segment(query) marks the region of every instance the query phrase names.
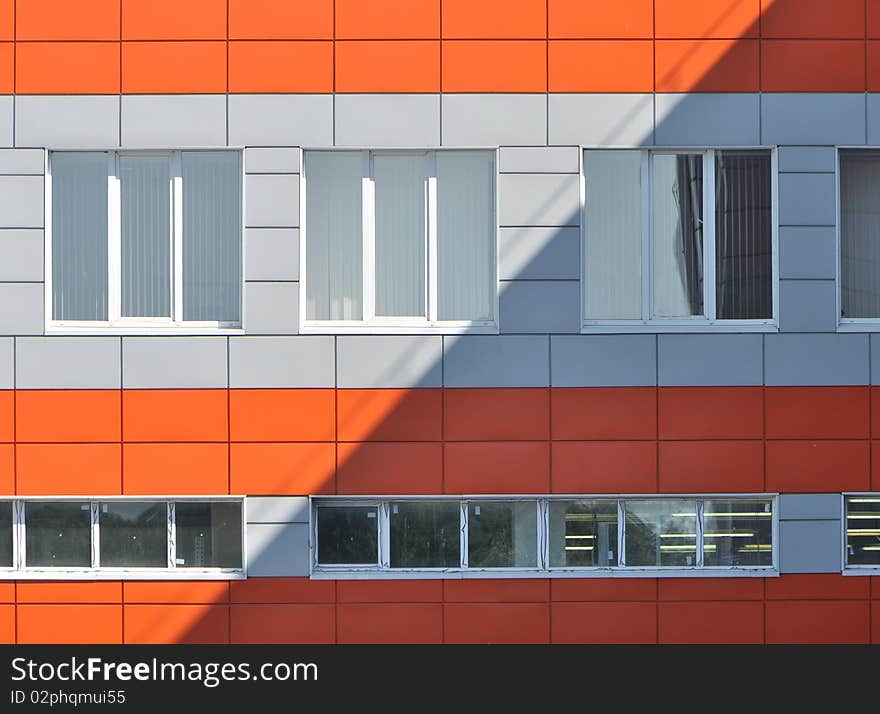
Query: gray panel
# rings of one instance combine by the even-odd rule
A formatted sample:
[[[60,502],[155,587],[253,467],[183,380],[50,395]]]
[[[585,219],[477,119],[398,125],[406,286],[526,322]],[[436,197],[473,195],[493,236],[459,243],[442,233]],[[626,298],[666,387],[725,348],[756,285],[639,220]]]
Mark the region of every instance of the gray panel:
[[[545,145],[547,138],[547,98],[545,94],[443,94],[441,102],[442,114],[442,144],[446,146],[497,146],[505,144],[516,145]]]
[[[779,257],[780,279],[836,279],[837,259],[836,236],[834,227],[780,227],[779,232]]]
[[[16,340],[16,387],[20,389],[117,389],[121,387],[120,337],[21,337]]]
[[[228,99],[229,109],[229,146],[291,146],[322,147],[333,146],[333,95],[263,95],[231,94]]]
[[[281,335],[298,333],[299,311],[299,282],[246,282],[245,287],[245,308],[244,329],[248,334]]]
[[[444,384],[448,387],[545,387],[549,385],[549,338],[545,336],[534,336],[500,335],[496,336],[473,336],[445,337],[443,362]]]
[[[0,389],[8,390],[14,388],[14,339],[11,337],[2,337],[0,340]]]
[[[335,383],[334,338],[330,336],[291,336],[285,337],[231,337],[229,344],[229,358],[230,388],[333,388]]]
[[[23,335],[42,334],[44,330],[44,287],[42,283],[0,283],[0,334],[10,335]]]
[[[791,147],[778,147],[778,166],[780,172],[834,172],[836,165],[836,152],[834,146],[797,146]]]
[[[571,333],[580,331],[580,283],[576,281],[510,281],[501,284],[499,297],[500,329],[502,333]]]
[[[337,146],[380,147],[432,147],[440,144],[440,97],[435,94],[371,94],[367,95],[335,95],[335,141]]]
[[[43,176],[0,176],[0,226],[20,228],[42,228],[44,224],[43,181]]]
[[[876,334],[872,334],[870,337],[871,374],[871,384],[880,384],[880,335]]]
[[[578,147],[502,147],[499,152],[499,171],[509,173],[579,173],[579,157],[580,151]]]
[[[299,175],[246,175],[245,180],[245,215],[246,225],[250,227],[295,227],[299,225]]]
[[[551,356],[552,386],[561,387],[655,386],[657,382],[656,336],[647,335],[599,335],[553,336],[551,340]]]
[[[147,337],[124,337],[122,342],[123,360],[123,388],[147,389],[152,388],[225,388],[227,384],[227,338],[218,336],[202,337],[169,337],[151,336]]]
[[[550,175],[506,174],[498,176],[500,205],[500,224],[506,226],[579,226],[580,181],[578,175]]]
[[[122,145],[127,147],[162,148],[176,147],[226,146],[226,95],[122,95]]]
[[[762,144],[780,144],[827,145],[842,144],[863,144],[866,138],[865,115],[865,93],[763,93],[761,97]]]
[[[653,144],[654,114],[654,94],[550,94],[548,111],[549,119],[549,144],[554,145],[611,146],[647,146]]]
[[[14,97],[8,95],[0,97],[0,146],[11,147],[15,145],[14,138]]]
[[[779,494],[777,504],[780,520],[830,520],[841,519],[842,499],[840,494]]]
[[[251,228],[245,231],[244,261],[245,279],[253,281],[297,281],[299,277],[299,229]]]
[[[870,383],[868,335],[850,334],[780,334],[765,336],[765,379],[768,386],[827,385],[865,385]]]
[[[272,525],[266,524],[248,524],[246,536],[247,540],[247,569],[249,577],[286,576],[307,576],[309,572],[309,527],[305,524]]]
[[[867,143],[873,146],[874,145],[880,144],[880,96],[876,93],[867,93]]]
[[[41,149],[2,149],[0,153],[0,174],[35,175],[42,175],[45,170],[45,151]]]
[[[244,164],[246,173],[300,173],[300,150],[296,148],[274,148],[249,148],[244,151]]]
[[[80,149],[119,147],[120,96],[86,96],[66,95],[62,96],[16,96],[15,101],[15,145],[21,147],[75,148]]]
[[[756,145],[760,143],[760,103],[758,94],[694,94],[656,94],[656,144],[661,145],[690,146],[707,146]]]
[[[779,225],[797,226],[802,225],[836,225],[836,202],[835,179],[833,174],[805,174],[779,174]]]
[[[805,520],[803,521],[780,521],[779,526],[779,568],[781,573],[829,573],[840,572],[842,565],[841,540],[841,520]]]
[[[834,281],[816,280],[780,280],[779,285],[779,330],[785,332],[835,332],[837,328],[836,299],[836,285]]]
[[[442,338],[438,336],[364,336],[338,336],[337,341],[337,379],[339,388],[385,388],[440,387],[442,383]]]
[[[309,499],[305,497],[247,497],[246,502],[247,524],[266,523],[284,524],[291,523],[309,523]]]
[[[573,227],[557,228],[501,228],[499,237],[500,275],[501,280],[524,279],[562,279],[577,280],[580,276],[580,234],[578,228]]]
[[[43,281],[44,268],[43,229],[8,229],[0,231],[0,281]]]
[[[658,335],[658,365],[659,385],[664,386],[758,386],[763,383],[762,336],[758,334],[729,334],[725,335]]]

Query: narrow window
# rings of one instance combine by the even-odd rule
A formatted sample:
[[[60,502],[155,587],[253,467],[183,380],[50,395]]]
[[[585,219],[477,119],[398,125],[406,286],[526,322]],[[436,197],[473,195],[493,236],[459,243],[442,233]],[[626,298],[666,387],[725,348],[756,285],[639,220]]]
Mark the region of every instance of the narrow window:
[[[841,151],[840,156],[840,224],[841,316],[845,319],[880,319],[880,202],[877,197],[880,186],[880,152],[862,151]]]

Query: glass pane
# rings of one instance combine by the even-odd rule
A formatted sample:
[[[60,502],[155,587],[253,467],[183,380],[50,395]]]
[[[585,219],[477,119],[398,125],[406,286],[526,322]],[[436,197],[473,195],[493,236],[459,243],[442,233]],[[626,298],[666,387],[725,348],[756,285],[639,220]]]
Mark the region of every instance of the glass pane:
[[[642,501],[626,501],[625,506],[625,549],[627,566],[656,566],[691,567],[696,565],[696,502],[691,500],[646,500]]]
[[[5,502],[0,502],[0,567],[12,567],[13,563],[13,504],[10,500]]]
[[[171,191],[170,156],[120,156],[119,171],[121,198],[122,315],[129,317],[171,317]]]
[[[584,220],[584,235],[585,317],[590,320],[609,319],[640,319],[642,315],[642,218],[641,151],[616,151],[586,150],[584,154],[586,193]]]
[[[468,563],[470,568],[529,567],[533,568],[537,566],[537,516],[535,501],[512,502],[490,501],[480,501],[468,503]]]
[[[458,502],[418,503],[403,502],[391,504],[390,523],[390,567],[410,568],[427,567],[460,567],[460,506]]]
[[[612,500],[551,501],[549,505],[549,524],[550,566],[555,567],[613,567],[618,565],[618,523],[617,502]]]
[[[84,567],[91,567],[91,515],[89,502],[44,503],[40,502],[29,502],[25,507],[26,551],[26,565],[30,567],[38,566],[59,567],[65,566]]]
[[[880,498],[874,497],[848,497],[846,502],[847,512],[847,565],[880,565]]]
[[[840,152],[840,161],[841,311],[844,318],[880,318],[880,199],[880,152]]]
[[[379,155],[373,156],[373,172],[375,187],[375,310],[376,316],[426,316],[425,299],[426,267],[426,155]]]
[[[493,319],[495,296],[495,170],[494,153],[487,151],[441,151],[436,153],[437,183],[438,320],[473,320],[488,321]]]
[[[363,210],[362,189],[364,160],[360,152],[305,152],[306,186],[306,282],[307,296],[306,318],[312,320],[362,320],[363,272]]]
[[[167,567],[167,504],[163,502],[112,502],[100,504],[99,514],[100,550],[100,566],[105,567]]]
[[[319,507],[316,512],[317,520],[318,562],[323,565],[378,565],[378,515],[376,506],[341,506],[339,507]]]
[[[183,263],[183,316],[185,320],[239,322],[241,318],[241,240],[242,226],[241,203],[241,153],[233,151],[215,151],[211,152],[183,152],[181,156],[183,193],[183,232],[182,241]]]
[[[51,200],[52,204],[52,314],[54,320],[80,320],[103,321],[108,320],[108,219],[107,214],[108,154],[99,152],[63,152],[52,154]]]
[[[175,506],[176,534],[176,567],[207,567],[242,568],[242,507],[240,502],[177,502]]]
[[[704,500],[703,511],[704,535],[704,565],[708,567],[713,566],[772,566],[772,513],[771,502],[766,500],[722,500]]]
[[[702,155],[696,154],[666,155],[658,154],[653,156],[653,221],[654,317],[682,317],[703,315],[703,196]]]
[[[719,319],[772,319],[772,217],[771,162],[769,153],[724,151],[716,153],[716,314]]]

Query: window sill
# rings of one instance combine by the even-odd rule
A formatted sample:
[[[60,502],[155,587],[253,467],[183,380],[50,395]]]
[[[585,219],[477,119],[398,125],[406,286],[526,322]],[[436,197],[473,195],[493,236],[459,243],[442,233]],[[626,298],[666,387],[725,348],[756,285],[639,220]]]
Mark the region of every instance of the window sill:
[[[220,327],[189,327],[180,325],[166,326],[110,326],[74,325],[48,325],[45,330],[45,335],[66,336],[130,336],[147,335],[156,336],[160,335],[191,336],[224,336],[245,335],[245,330],[241,327],[230,328]]]
[[[863,320],[851,322],[839,322],[837,328],[837,332],[848,333],[869,333],[880,332],[880,319],[874,320]]]
[[[450,335],[473,334],[499,334],[498,325],[440,325],[386,324],[327,324],[303,323],[300,327],[299,334],[338,335]]]
[[[246,572],[242,570],[212,569],[183,569],[177,570],[159,569],[129,569],[123,568],[113,569],[71,568],[31,568],[18,570],[5,568],[0,570],[0,581],[15,580],[86,580],[109,581],[131,580],[176,581],[238,580],[246,579]]]
[[[462,570],[458,569],[407,569],[393,570],[347,569],[316,569],[309,575],[312,580],[378,580],[425,579],[490,579],[617,578],[692,578],[779,577],[779,569],[771,567],[719,567],[698,569],[678,568],[597,568],[540,570],[507,568]]]
[[[862,576],[880,576],[880,565],[876,566],[867,566],[846,566],[841,572],[843,576],[853,576],[857,577]]]
[[[699,333],[708,334],[731,333],[776,333],[780,330],[775,322],[729,321],[711,323],[694,321],[689,323],[685,322],[677,322],[671,323],[634,321],[630,323],[595,323],[583,324],[581,328],[581,334],[632,334]]]

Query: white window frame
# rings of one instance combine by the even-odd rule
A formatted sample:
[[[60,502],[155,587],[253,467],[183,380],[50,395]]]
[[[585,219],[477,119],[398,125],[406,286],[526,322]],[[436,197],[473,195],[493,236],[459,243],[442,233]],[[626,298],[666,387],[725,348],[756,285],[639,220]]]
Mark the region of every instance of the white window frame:
[[[880,502],[880,492],[842,492],[841,496],[840,505],[841,522],[842,526],[840,530],[841,573],[845,576],[880,576],[880,564],[848,564],[848,523],[847,498],[866,498]]]
[[[108,321],[58,320],[53,318],[52,235],[52,158],[55,153],[84,153],[79,150],[51,149],[46,152],[45,181],[45,248],[44,255],[45,297],[44,301],[46,332],[56,334],[105,333],[140,335],[164,332],[191,334],[241,334],[244,311],[244,178],[242,154],[240,179],[241,223],[238,227],[241,273],[239,277],[240,289],[239,315],[243,318],[237,322],[217,321],[188,321],[183,319],[183,189],[181,158],[182,152],[215,151],[243,152],[240,148],[194,149],[175,150],[95,149],[85,153],[105,153],[107,158],[108,264]],[[172,315],[168,317],[122,317],[121,312],[121,287],[122,277],[121,254],[121,184],[119,176],[119,158],[125,156],[161,156],[170,158],[170,173],[169,177],[171,238]]]
[[[778,158],[776,148],[771,146],[690,147],[668,147],[644,149],[620,147],[580,146],[580,286],[581,333],[588,334],[604,333],[719,332],[778,332],[779,307],[778,188]],[[715,265],[716,249],[715,202],[715,160],[717,154],[726,151],[764,151],[770,155],[771,186],[772,298],[773,318],[759,320],[717,319],[715,311],[716,305]],[[641,201],[642,223],[641,263],[642,319],[591,319],[586,317],[586,284],[588,279],[584,263],[586,240],[585,216],[586,206],[586,176],[584,166],[584,151],[641,151]],[[655,155],[698,154],[703,156],[703,290],[704,316],[669,318],[653,317],[653,177],[652,160]]]
[[[499,330],[499,278],[498,259],[499,232],[498,147],[476,147],[435,149],[417,148],[356,148],[332,149],[320,148],[302,148],[302,173],[300,177],[300,253],[299,257],[300,299],[299,316],[301,333],[324,334],[497,334]],[[489,321],[441,320],[437,319],[438,289],[437,268],[438,263],[437,234],[437,192],[436,155],[444,151],[471,151],[492,152],[494,161],[493,212],[494,237],[491,264],[491,283],[494,289],[493,304],[494,319]],[[362,256],[363,260],[362,291],[363,320],[315,320],[307,318],[307,272],[306,249],[308,238],[307,196],[308,176],[308,153],[326,152],[360,152],[362,161]],[[425,155],[426,243],[425,317],[379,317],[375,315],[375,189],[373,159],[377,155]]]

